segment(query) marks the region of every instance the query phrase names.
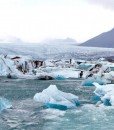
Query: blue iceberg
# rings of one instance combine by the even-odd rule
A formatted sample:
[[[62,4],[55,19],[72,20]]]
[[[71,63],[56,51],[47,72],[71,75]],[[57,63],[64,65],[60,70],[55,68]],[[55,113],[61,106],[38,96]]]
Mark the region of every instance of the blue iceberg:
[[[96,82],[100,84],[101,85],[103,85],[107,83],[107,80],[104,79],[98,76],[99,77],[89,77],[82,82],[82,86],[94,86],[93,83]]]
[[[107,106],[112,106],[110,100],[111,99],[105,99],[103,102],[104,105]]]
[[[4,98],[0,98],[0,112],[5,109],[11,108],[12,106],[10,102],[6,99]]]
[[[52,108],[61,110],[65,110],[78,107],[80,104],[77,96],[74,95],[70,93],[66,93],[61,91],[57,89],[56,85],[50,85],[48,88],[39,93],[37,93],[35,94],[34,99],[36,102],[42,103],[44,107],[48,108]]]
[[[91,100],[93,100],[91,101],[95,104],[100,101],[101,101],[101,98],[99,96],[95,95],[94,95]]]

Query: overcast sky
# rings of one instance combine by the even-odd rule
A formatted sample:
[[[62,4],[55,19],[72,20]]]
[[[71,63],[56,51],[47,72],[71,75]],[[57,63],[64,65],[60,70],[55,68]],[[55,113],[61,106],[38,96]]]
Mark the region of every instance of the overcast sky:
[[[70,37],[75,39],[79,42],[82,42],[87,40],[105,31],[107,31],[113,28],[114,26],[114,0],[0,0],[0,37],[9,36],[15,36],[22,39],[23,41],[30,42],[38,42],[44,39],[55,38],[63,38]]]

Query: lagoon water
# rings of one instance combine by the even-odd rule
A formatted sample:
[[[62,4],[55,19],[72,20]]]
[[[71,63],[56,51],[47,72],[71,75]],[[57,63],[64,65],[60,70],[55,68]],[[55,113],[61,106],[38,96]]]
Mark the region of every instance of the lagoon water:
[[[0,97],[3,97],[7,99],[11,102],[13,106],[11,109],[5,110],[0,113],[0,130],[59,130],[108,130],[114,130],[114,108],[112,107],[95,107],[91,99],[93,95],[94,88],[88,87],[90,88],[84,88],[80,86],[81,82],[80,80],[57,80],[47,81],[31,80],[9,79],[3,78],[3,76],[0,80]],[[68,110],[66,111],[62,111],[54,109],[49,109],[43,108],[41,104],[34,102],[33,97],[35,93],[40,92],[44,89],[48,87],[51,83],[57,85],[58,89],[59,89],[65,92],[69,92],[74,94],[78,96],[81,102],[81,106],[76,109]]]

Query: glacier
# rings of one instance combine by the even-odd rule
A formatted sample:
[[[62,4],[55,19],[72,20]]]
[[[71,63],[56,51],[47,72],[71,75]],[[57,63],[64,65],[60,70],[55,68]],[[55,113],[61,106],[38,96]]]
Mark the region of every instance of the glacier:
[[[4,55],[8,54],[13,55],[21,55],[25,56],[30,55],[35,58],[44,59],[60,59],[60,57],[64,59],[68,59],[72,58],[79,59],[92,59],[101,57],[110,56],[114,55],[114,53],[113,48],[101,48],[85,47],[77,46],[74,44],[59,44],[61,43],[54,44],[48,43],[50,44],[39,43],[35,44],[29,43],[22,43],[16,44],[10,43],[1,43],[0,46],[0,54],[4,54]]]

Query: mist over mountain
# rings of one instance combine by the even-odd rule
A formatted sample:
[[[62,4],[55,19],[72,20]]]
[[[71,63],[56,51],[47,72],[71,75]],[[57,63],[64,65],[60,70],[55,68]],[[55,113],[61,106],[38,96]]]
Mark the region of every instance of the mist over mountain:
[[[114,27],[113,29],[107,32],[105,32],[87,41],[79,45],[82,46],[95,47],[99,47],[110,48],[114,48]]]
[[[47,39],[43,41],[43,43],[48,44],[77,44],[77,41],[75,39],[67,37],[68,38],[62,39]]]
[[[0,37],[0,43],[14,43],[12,44],[17,43],[23,43],[23,41],[19,38],[12,36],[2,36],[4,37]]]
[[[34,42],[36,43],[32,42],[26,42],[17,37],[13,36],[7,36],[3,37],[0,37],[0,44],[8,43],[13,44],[11,43],[15,44],[13,43],[17,44],[16,43],[22,44],[20,43],[28,45],[29,43],[29,45],[34,44],[34,45],[41,44],[76,44],[77,45],[78,44],[76,40],[72,38],[67,37],[67,38],[62,39],[58,38],[57,40],[57,38],[53,39],[46,39],[40,42]]]

